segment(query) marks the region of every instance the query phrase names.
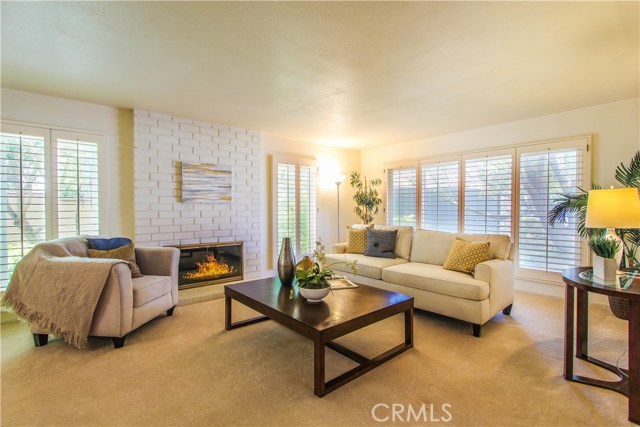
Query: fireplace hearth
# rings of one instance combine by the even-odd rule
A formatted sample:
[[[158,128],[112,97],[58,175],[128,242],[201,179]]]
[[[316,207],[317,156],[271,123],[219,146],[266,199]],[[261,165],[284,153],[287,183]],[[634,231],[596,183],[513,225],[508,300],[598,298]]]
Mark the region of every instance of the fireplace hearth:
[[[178,289],[183,289],[234,281],[243,279],[243,242],[226,242],[224,243],[215,243],[174,246],[181,250],[178,271]]]

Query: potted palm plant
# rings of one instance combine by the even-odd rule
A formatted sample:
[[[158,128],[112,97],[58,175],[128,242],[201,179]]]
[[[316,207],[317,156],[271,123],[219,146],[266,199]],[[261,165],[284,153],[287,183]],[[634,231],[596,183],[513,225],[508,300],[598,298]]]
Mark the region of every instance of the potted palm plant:
[[[585,224],[588,192],[578,187],[576,194],[563,194],[556,202],[555,206],[550,210],[547,218],[549,225],[565,222],[568,214],[575,213],[577,221],[577,230],[581,237],[589,239],[605,237],[606,229],[588,229]],[[616,234],[621,238],[623,254],[619,268],[633,267],[639,267],[638,252],[640,245],[640,229],[616,229]],[[622,186],[640,189],[640,150],[631,159],[628,165],[622,163],[616,168],[615,178]],[[619,318],[628,319],[628,300],[621,299],[614,297],[609,297],[609,304],[614,314]],[[599,185],[593,185],[592,189],[601,189]]]

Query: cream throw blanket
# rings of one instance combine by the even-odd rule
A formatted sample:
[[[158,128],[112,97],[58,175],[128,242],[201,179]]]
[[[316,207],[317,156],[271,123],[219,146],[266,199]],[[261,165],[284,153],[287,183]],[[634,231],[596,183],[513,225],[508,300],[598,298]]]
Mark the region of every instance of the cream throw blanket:
[[[19,317],[36,324],[41,328],[55,335],[62,336],[70,344],[78,348],[83,348],[86,344],[94,312],[110,271],[113,265],[125,261],[114,259],[87,258],[87,242],[80,238],[65,238],[42,243],[35,246],[17,265],[7,289],[0,301],[0,305],[12,309]]]

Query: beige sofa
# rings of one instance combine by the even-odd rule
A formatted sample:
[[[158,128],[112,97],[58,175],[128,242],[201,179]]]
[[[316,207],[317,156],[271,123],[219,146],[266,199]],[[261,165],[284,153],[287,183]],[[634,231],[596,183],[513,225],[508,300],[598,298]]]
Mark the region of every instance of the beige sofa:
[[[330,268],[339,272],[356,282],[413,296],[416,308],[422,309],[472,323],[473,336],[481,336],[481,327],[501,310],[506,315],[510,314],[513,301],[513,255],[509,236],[493,235],[474,235],[442,232],[418,229],[414,232],[413,227],[396,227],[376,226],[376,229],[398,229],[395,251],[396,259],[378,258],[357,254],[345,253],[347,244],[341,243],[332,246],[327,258]],[[456,237],[471,241],[490,242],[489,259],[477,265],[474,274],[470,274],[447,270],[443,268],[452,244]],[[358,273],[355,277],[344,261],[358,260]]]
[[[115,348],[123,347],[127,334],[153,319],[165,313],[170,317],[178,301],[178,277],[179,249],[168,247],[135,247],[136,262],[144,277],[131,278],[131,271],[126,263],[113,264],[95,310],[89,333],[90,336],[112,337]],[[36,346],[46,345],[48,341],[48,333],[31,322],[31,328]],[[86,253],[77,255],[86,257]]]

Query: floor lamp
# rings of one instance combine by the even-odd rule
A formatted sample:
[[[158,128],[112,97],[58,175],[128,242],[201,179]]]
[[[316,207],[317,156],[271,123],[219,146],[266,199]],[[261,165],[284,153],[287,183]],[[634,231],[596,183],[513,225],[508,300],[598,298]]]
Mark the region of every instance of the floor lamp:
[[[335,243],[340,243],[340,191],[339,189],[342,182],[346,179],[346,175],[338,175],[335,179],[335,183],[337,187],[337,229],[338,227],[337,236],[337,242]]]

